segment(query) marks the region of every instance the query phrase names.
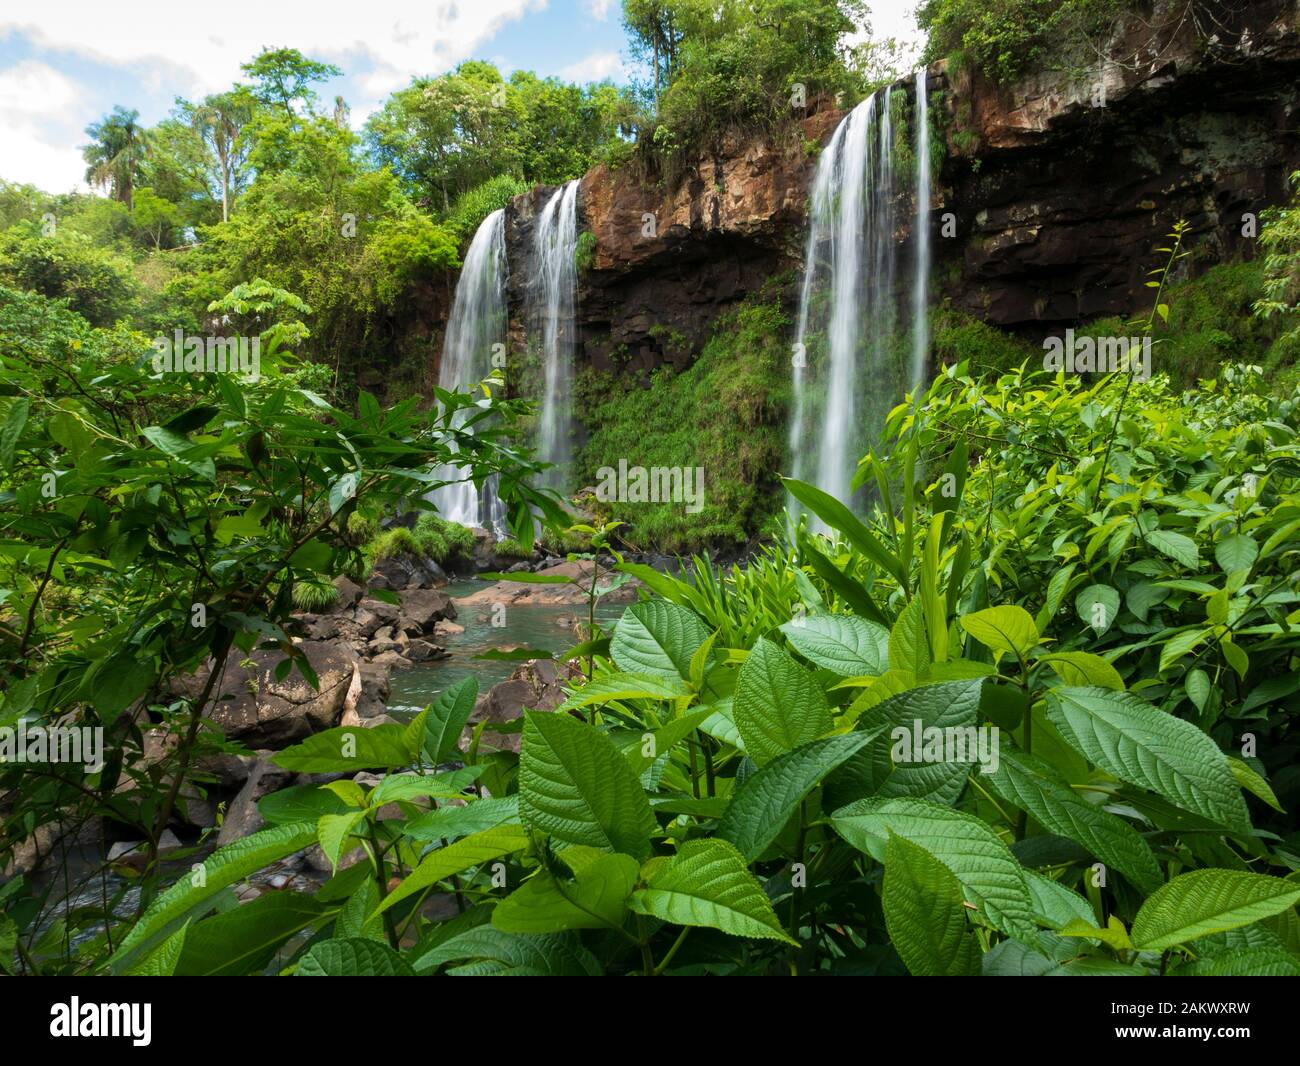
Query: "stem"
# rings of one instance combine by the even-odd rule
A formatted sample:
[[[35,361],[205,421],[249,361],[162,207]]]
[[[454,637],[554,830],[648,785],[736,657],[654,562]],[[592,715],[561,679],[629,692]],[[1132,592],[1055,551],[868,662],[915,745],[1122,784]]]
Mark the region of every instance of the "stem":
[[[368,835],[373,853],[376,884],[381,904],[387,895],[387,888],[386,865],[383,859],[383,853],[379,844],[376,825],[372,822],[369,827]],[[394,951],[399,950],[399,939],[391,910],[385,910],[383,914],[383,920],[387,938]]]
[[[667,967],[683,943],[690,931],[692,927],[684,926],[680,933],[659,964],[654,968],[653,976],[659,976]]]

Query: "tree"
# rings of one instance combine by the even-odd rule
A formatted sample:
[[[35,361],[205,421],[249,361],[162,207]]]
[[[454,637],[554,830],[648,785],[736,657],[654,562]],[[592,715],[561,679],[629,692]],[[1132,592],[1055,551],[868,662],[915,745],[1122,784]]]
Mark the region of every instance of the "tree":
[[[148,144],[147,132],[139,123],[139,112],[118,106],[100,122],[90,124],[85,131],[92,143],[83,147],[83,157],[87,164],[86,179],[88,183],[111,190],[113,197],[131,207],[134,189],[144,161]]]
[[[210,166],[214,184],[219,187],[223,222],[228,221],[230,201],[245,182],[248,145],[243,133],[252,116],[254,103],[252,95],[246,88],[240,86],[231,91],[208,96],[199,104],[179,103],[209,154]]]
[[[342,74],[340,69],[334,65],[309,59],[295,48],[265,49],[254,59],[240,68],[253,79],[252,93],[257,101],[270,108],[283,108],[291,118],[296,117],[295,103],[308,112],[314,108],[317,97],[311,86]]]
[[[162,246],[164,236],[176,228],[180,220],[179,210],[172,202],[155,194],[151,188],[144,186],[136,191],[131,214],[136,227],[146,235],[153,243],[155,250],[159,250]]]

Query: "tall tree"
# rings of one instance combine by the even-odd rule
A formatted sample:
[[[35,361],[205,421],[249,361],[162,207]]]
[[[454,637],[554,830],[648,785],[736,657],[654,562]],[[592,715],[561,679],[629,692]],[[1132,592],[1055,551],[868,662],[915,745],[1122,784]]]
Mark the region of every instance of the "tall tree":
[[[198,104],[181,103],[182,108],[210,155],[215,181],[220,190],[223,223],[229,220],[229,208],[232,197],[243,181],[248,147],[242,135],[245,127],[252,117],[253,97],[243,86],[227,92],[208,96]]]
[[[314,108],[317,98],[312,86],[341,74],[340,69],[334,65],[309,59],[295,48],[265,49],[253,60],[240,67],[253,81],[252,93],[257,100],[268,107],[284,109],[290,118],[297,117],[296,104],[308,112]]]
[[[147,150],[147,132],[139,122],[139,112],[128,110],[119,105],[105,118],[88,126],[85,131],[92,143],[83,147],[83,157],[87,164],[86,179],[88,183],[111,191],[112,196],[130,208],[133,203],[133,193]]]

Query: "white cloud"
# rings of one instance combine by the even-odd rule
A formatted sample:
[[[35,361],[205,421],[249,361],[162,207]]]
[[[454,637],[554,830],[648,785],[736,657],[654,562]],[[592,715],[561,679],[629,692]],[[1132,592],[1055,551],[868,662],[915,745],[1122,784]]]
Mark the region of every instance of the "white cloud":
[[[613,4],[613,0],[584,0],[584,7],[588,14],[598,21],[604,22],[608,17]]]
[[[607,78],[619,78],[625,76],[625,64],[618,52],[605,51],[591,54],[561,69],[557,74],[561,79],[583,83],[603,80]]]
[[[137,3],[127,19],[116,6],[88,0],[46,0],[24,7],[21,15],[0,16],[0,39],[15,34],[27,37],[39,49],[70,54],[129,69],[148,81],[162,77],[172,91],[187,96],[219,91],[241,76],[238,67],[265,47],[291,46],[315,58],[357,68],[364,62],[372,91],[385,91],[403,84],[413,75],[442,72],[465,58],[507,23],[546,6],[547,0],[440,0],[415,5],[408,0],[370,0],[362,6],[350,0],[321,0],[310,8],[261,0],[229,0],[218,6],[164,2]]]
[[[28,59],[0,72],[0,160],[4,161],[0,176],[8,181],[33,184],[50,191],[65,192],[82,184],[85,166],[77,146],[85,140],[81,124],[69,117],[78,113],[84,98],[83,90],[68,77],[43,63]]]

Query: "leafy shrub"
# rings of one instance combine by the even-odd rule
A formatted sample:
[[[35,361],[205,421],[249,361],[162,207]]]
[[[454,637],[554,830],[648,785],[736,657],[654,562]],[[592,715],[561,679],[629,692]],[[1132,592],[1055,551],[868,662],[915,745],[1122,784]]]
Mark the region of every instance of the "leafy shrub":
[[[462,194],[455,202],[447,218],[447,224],[460,235],[462,240],[468,240],[491,213],[507,206],[512,198],[527,191],[528,187],[526,183],[508,174],[499,174]]]
[[[469,529],[456,523],[450,522],[430,512],[423,512],[418,517],[414,532],[415,540],[423,552],[440,564],[466,561],[473,558],[475,544],[473,535]]]
[[[293,601],[295,608],[304,611],[313,612],[325,610],[337,602],[338,590],[334,585],[328,582],[300,581],[293,586]]]
[[[368,556],[376,562],[404,555],[417,555],[424,554],[424,550],[411,530],[403,526],[395,526],[378,534],[370,543],[367,549]]]
[[[128,315],[137,289],[128,260],[95,245],[77,233],[60,234],[56,237],[23,237],[13,234],[0,241],[0,282],[54,299],[66,299],[71,309],[81,314],[94,325],[109,326]]]

